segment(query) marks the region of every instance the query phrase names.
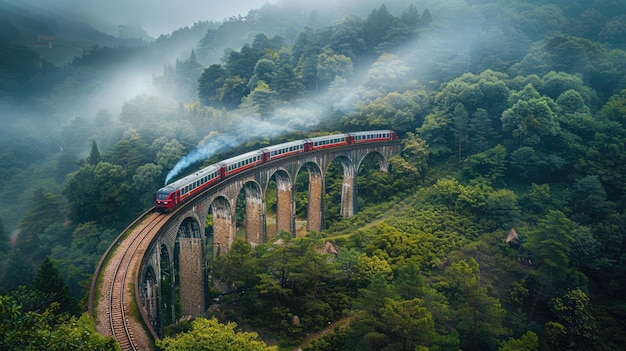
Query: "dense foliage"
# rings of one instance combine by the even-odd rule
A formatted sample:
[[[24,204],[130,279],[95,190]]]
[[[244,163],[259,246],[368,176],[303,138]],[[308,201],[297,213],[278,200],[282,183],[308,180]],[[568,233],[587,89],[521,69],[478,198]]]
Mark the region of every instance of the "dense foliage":
[[[326,180],[326,231],[295,238],[289,233],[278,234],[277,240],[254,247],[238,239],[228,254],[208,258],[212,278],[233,287],[206,316],[236,323],[285,349],[299,346],[306,350],[610,350],[626,348],[622,327],[625,320],[626,182],[626,5],[616,1],[474,1],[362,3],[357,9],[313,12],[272,5],[220,23],[202,22],[149,42],[116,46],[92,46],[71,60],[45,55],[22,43],[27,35],[58,30],[44,15],[32,15],[2,3],[0,34],[0,105],[3,112],[0,192],[8,205],[0,209],[0,309],[0,342],[18,349],[63,347],[59,340],[72,342],[75,348],[112,349],[112,341],[94,335],[93,322],[78,314],[96,262],[117,233],[153,203],[153,195],[179,160],[198,146],[211,146],[213,152],[191,162],[190,168],[250,149],[318,133],[386,128],[400,132],[405,150],[389,161],[390,173],[379,172],[375,161],[366,159],[358,173],[359,213],[349,218],[339,218],[341,164],[332,164]],[[162,340],[163,349],[194,348],[210,332],[225,343],[236,339],[255,349],[272,349],[251,334],[238,334],[234,324],[220,325],[213,319],[197,319],[184,333]],[[154,68],[150,93],[118,97],[119,79]],[[306,214],[306,176],[296,179],[297,216]],[[267,207],[272,213],[275,185],[267,193]],[[242,210],[238,209],[238,224],[244,224]]]

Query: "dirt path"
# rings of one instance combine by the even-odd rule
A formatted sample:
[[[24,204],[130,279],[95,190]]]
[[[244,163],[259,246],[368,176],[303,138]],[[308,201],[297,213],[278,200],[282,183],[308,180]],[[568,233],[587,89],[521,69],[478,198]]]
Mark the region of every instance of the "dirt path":
[[[339,320],[333,323],[332,323],[322,330],[318,332],[307,335],[302,341],[296,350],[300,349],[310,344],[314,340],[320,338],[325,335],[335,330],[335,328],[347,328],[352,318],[353,317],[344,317]]]

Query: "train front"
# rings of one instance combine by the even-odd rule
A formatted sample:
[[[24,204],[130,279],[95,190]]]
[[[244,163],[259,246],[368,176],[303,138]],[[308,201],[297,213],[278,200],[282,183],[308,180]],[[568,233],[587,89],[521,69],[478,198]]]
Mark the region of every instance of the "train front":
[[[176,188],[169,186],[165,186],[157,191],[156,196],[156,204],[155,206],[158,212],[164,212],[171,211],[176,204]]]

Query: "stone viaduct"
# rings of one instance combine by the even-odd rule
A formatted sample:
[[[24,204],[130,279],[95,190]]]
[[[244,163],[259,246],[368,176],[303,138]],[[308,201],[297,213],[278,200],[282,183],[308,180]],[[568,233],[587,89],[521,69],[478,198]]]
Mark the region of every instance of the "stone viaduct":
[[[169,214],[162,215],[171,217],[152,241],[141,262],[137,286],[138,304],[145,323],[153,335],[160,335],[162,324],[173,321],[176,284],[179,288],[179,301],[184,315],[201,316],[207,308],[208,274],[205,263],[207,254],[215,256],[227,253],[237,234],[235,213],[240,192],[245,192],[245,239],[253,245],[272,240],[280,230],[296,234],[294,182],[299,172],[307,170],[309,177],[307,230],[318,231],[324,229],[325,215],[324,193],[326,173],[332,161],[339,160],[343,169],[343,180],[341,202],[341,215],[347,217],[357,212],[357,172],[365,157],[374,157],[377,161],[381,171],[387,172],[389,158],[401,151],[400,141],[359,144],[307,153],[270,162],[230,177]],[[276,225],[266,223],[266,195],[270,186],[276,193]],[[210,213],[212,216],[212,247],[207,247],[206,240],[211,233],[204,233]]]

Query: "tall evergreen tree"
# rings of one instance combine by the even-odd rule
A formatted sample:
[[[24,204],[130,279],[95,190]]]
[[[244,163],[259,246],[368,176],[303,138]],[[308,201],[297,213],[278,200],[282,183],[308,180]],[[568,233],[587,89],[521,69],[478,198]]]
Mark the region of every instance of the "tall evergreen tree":
[[[415,5],[411,4],[410,4],[408,8],[404,10],[400,18],[401,21],[408,26],[413,27],[417,26],[419,24],[420,20],[420,14],[419,14]]]
[[[100,152],[98,148],[97,144],[95,140],[92,140],[92,144],[90,154],[87,160],[88,163],[92,165],[96,165],[100,162],[101,158]]]
[[[429,9],[426,8],[423,12],[420,21],[420,26],[423,27],[424,27],[430,24],[432,21],[431,13],[430,13]]]
[[[394,17],[389,12],[384,4],[377,9],[372,10],[368,16],[364,27],[365,41],[369,50],[373,50],[382,42],[392,25]]]
[[[74,315],[77,315],[79,311],[78,305],[76,299],[70,294],[69,289],[56,267],[49,257],[46,257],[38,269],[33,284],[33,288],[47,296],[49,303],[58,302],[60,306],[59,312],[67,312]]]

